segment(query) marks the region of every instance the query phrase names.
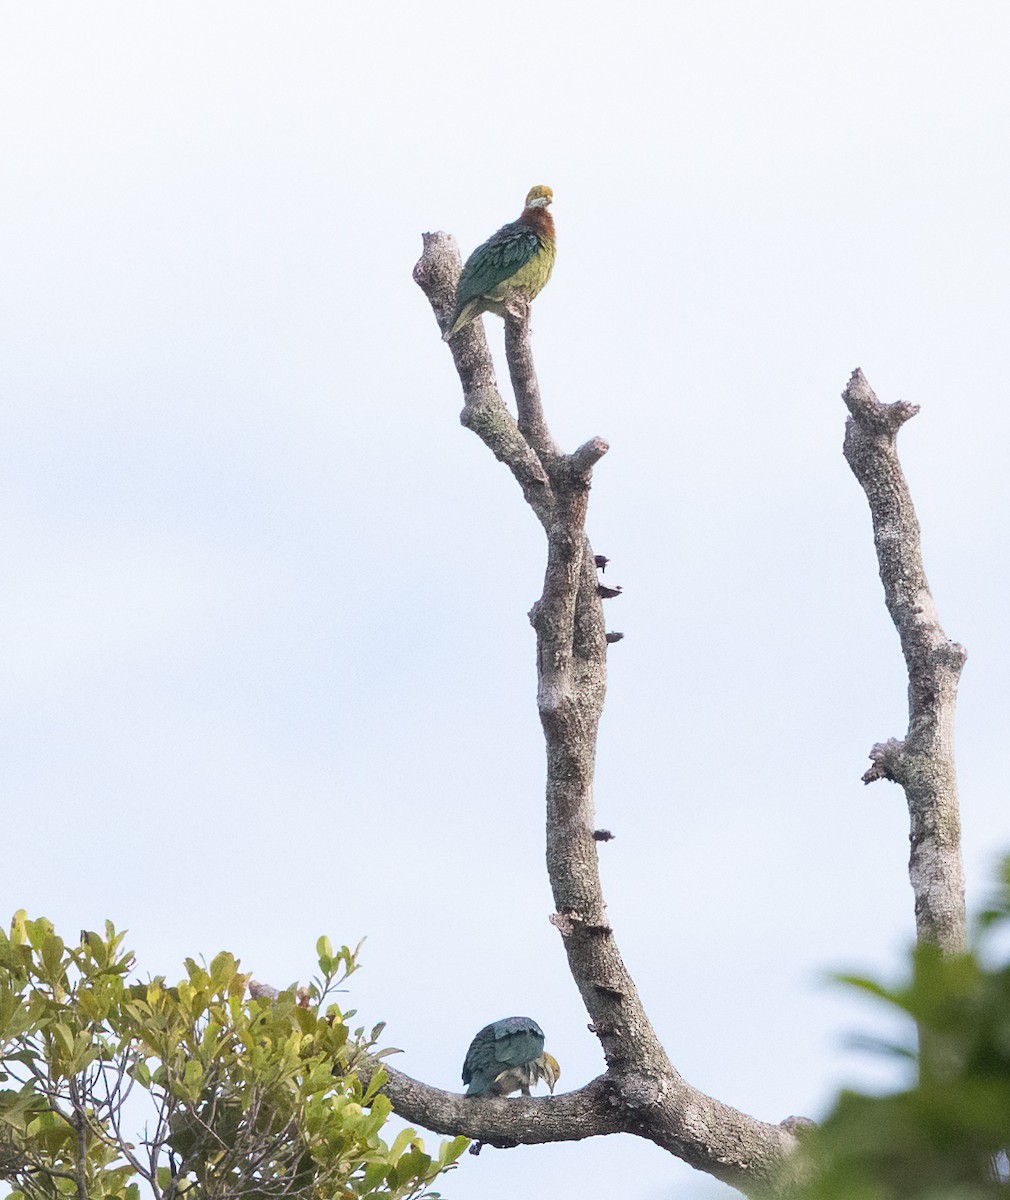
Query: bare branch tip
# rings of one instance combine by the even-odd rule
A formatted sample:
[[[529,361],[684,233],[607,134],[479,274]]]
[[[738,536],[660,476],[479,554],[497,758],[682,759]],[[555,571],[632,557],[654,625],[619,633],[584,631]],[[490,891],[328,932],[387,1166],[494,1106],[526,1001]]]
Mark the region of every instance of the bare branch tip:
[[[872,764],[861,777],[864,784],[869,784],[880,779],[886,779],[900,784],[903,775],[904,741],[892,738],[886,742],[875,744],[869,754]]]
[[[877,434],[886,434],[893,437],[904,423],[919,412],[919,405],[900,400],[893,403],[882,403],[858,367],[851,375],[842,397],[855,423]]]
[[[857,368],[852,374],[842,394],[843,399],[846,405],[854,415],[857,415],[857,410],[864,407],[880,406],[879,400],[860,369]]]
[[[804,1136],[813,1130],[817,1128],[817,1122],[808,1117],[792,1115],[779,1122],[780,1126],[798,1137]]]
[[[556,927],[563,938],[567,938],[571,936],[574,930],[577,914],[571,913],[562,913],[556,912],[549,915],[549,922]]]
[[[609,443],[604,439],[598,436],[590,439],[576,450],[571,457],[573,462],[577,469],[588,470],[609,451]]]
[[[958,669],[964,666],[968,658],[968,652],[964,646],[954,641],[948,641],[946,649],[951,665]]]
[[[422,232],[422,255],[413,268],[413,280],[424,289],[429,277],[432,260],[436,254],[439,240],[448,236],[440,232]]]

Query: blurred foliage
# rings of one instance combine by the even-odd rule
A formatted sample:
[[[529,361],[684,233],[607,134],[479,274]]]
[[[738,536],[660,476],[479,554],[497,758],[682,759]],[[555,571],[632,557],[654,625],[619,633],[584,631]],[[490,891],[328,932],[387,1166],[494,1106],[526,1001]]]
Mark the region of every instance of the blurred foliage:
[[[881,1050],[910,1060],[917,1083],[905,1091],[878,1097],[843,1091],[825,1123],[805,1136],[799,1162],[814,1178],[797,1192],[806,1200],[986,1200],[1010,1196],[1006,1152],[1010,1145],[1010,860],[1004,860],[992,905],[974,921],[968,953],[943,957],[934,947],[920,946],[913,951],[909,983],[890,989],[870,980],[848,976],[843,981],[878,998],[916,1022],[918,1039],[912,1030],[908,1046],[879,1044]]]
[[[364,1058],[395,1052],[374,1050],[381,1028],[349,1030],[346,1014],[327,998],[357,968],[357,950],[334,949],[325,937],[316,944],[320,975],[310,987],[281,991],[252,984],[231,955],[222,953],[206,967],[187,959],[185,978],[170,986],[161,977],[142,984],[128,980],[134,957],[122,948],[123,936],[107,923],[104,934],[83,931],[78,946],[67,946],[46,919],[29,920],[19,911],[7,936],[0,932],[0,1178],[11,1184],[15,1200],[113,1198],[139,1200],[142,1187],[157,1200],[294,1197],[314,1200],[435,1198],[427,1185],[453,1165],[468,1143],[463,1137],[444,1142],[433,1157],[410,1128],[387,1143],[380,1136],[391,1106],[379,1091],[386,1076],[380,1066],[365,1089],[354,1072]],[[127,1116],[144,1127],[132,1138],[123,1130]]]

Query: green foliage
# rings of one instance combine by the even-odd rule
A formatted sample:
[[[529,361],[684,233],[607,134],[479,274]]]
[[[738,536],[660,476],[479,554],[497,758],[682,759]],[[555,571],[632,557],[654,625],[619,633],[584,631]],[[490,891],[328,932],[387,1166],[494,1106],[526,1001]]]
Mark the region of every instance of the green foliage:
[[[15,1200],[139,1199],[143,1184],[157,1200],[295,1197],[306,1200],[429,1197],[428,1184],[454,1164],[468,1143],[457,1137],[429,1156],[413,1129],[402,1130],[389,1145],[379,1136],[390,1113],[381,1066],[364,1088],[355,1071],[365,1060],[393,1052],[374,1049],[382,1028],[350,1030],[345,1013],[327,998],[357,968],[357,951],[318,940],[319,977],[310,987],[279,992],[254,986],[231,955],[222,953],[206,967],[187,959],[185,977],[170,987],[163,978],[131,983],[132,954],[122,949],[123,936],[107,923],[104,935],[83,931],[78,946],[67,946],[46,919],[30,920],[20,911],[13,920],[9,937],[0,932],[0,1177],[13,1187]],[[123,1132],[124,1106],[146,1118],[144,1132],[132,1140]]]
[[[919,947],[913,952],[910,982],[892,989],[869,980],[846,976],[845,982],[870,993],[912,1019],[918,1027],[918,1048],[886,1045],[883,1049],[915,1061],[918,1082],[906,1091],[875,1097],[845,1091],[824,1124],[805,1139],[803,1157],[815,1180],[801,1190],[805,1200],[981,1200],[1010,1196],[1005,1153],[1010,1144],[1010,956],[1006,953],[1010,931],[1010,857],[1003,864],[994,904],[976,920],[968,953],[944,957],[932,947]]]

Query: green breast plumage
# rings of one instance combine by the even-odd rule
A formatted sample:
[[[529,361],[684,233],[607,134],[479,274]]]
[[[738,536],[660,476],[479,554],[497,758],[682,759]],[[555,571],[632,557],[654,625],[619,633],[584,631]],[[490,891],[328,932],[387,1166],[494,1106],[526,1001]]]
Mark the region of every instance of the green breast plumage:
[[[480,298],[501,302],[513,291],[524,290],[532,299],[540,292],[549,279],[555,260],[555,243],[521,221],[517,221],[505,226],[472,253],[464,266],[460,281],[457,302],[459,310],[471,301]]]

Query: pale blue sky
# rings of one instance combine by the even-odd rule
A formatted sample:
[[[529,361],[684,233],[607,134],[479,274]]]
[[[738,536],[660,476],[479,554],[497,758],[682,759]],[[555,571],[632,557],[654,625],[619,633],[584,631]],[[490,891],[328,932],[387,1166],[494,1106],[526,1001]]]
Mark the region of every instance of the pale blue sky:
[[[517,211],[532,183],[552,185],[560,244],[555,276],[534,307],[535,351],[549,422],[568,448],[598,433],[613,447],[596,472],[589,532],[626,593],[607,610],[627,638],[613,649],[597,791],[606,892],[618,941],[675,1064],[694,1084],[764,1119],[820,1113],[839,1085],[887,1078],[843,1039],[873,1026],[872,1010],[822,983],[830,968],[895,969],[913,930],[904,803],[896,787],[859,783],[870,744],[905,730],[904,670],[878,585],[866,502],[840,457],[845,380],[860,365],[881,397],[923,406],[899,443],[924,528],[926,566],[946,631],[968,647],[957,734],[970,897],[978,903],[997,853],[1010,843],[1005,774],[1010,658],[1006,627],[1007,391],[1010,14],[1002,3],[691,4],[431,3],[34,3],[0,8],[2,436],[2,785],[8,816],[4,913],[23,905],[73,933],[108,917],[129,931],[142,971],[175,973],[185,955],[232,949],[258,977],[279,984],[310,975],[316,936],[368,941],[352,995],[365,1023],[385,1018],[403,1070],[454,1088],[469,1037],[490,1019],[527,1012],[542,1024],[571,1088],[603,1069],[553,927],[542,850],[543,753],[534,704],[533,636],[525,616],[542,582],[543,539],[508,475],[458,422],[459,386],[424,299],[409,277],[425,229],[451,230],[466,252]],[[450,1200],[601,1194],[640,1200],[727,1195],[648,1144],[624,1138],[469,1157],[443,1188]],[[501,324],[487,318],[502,381]]]

